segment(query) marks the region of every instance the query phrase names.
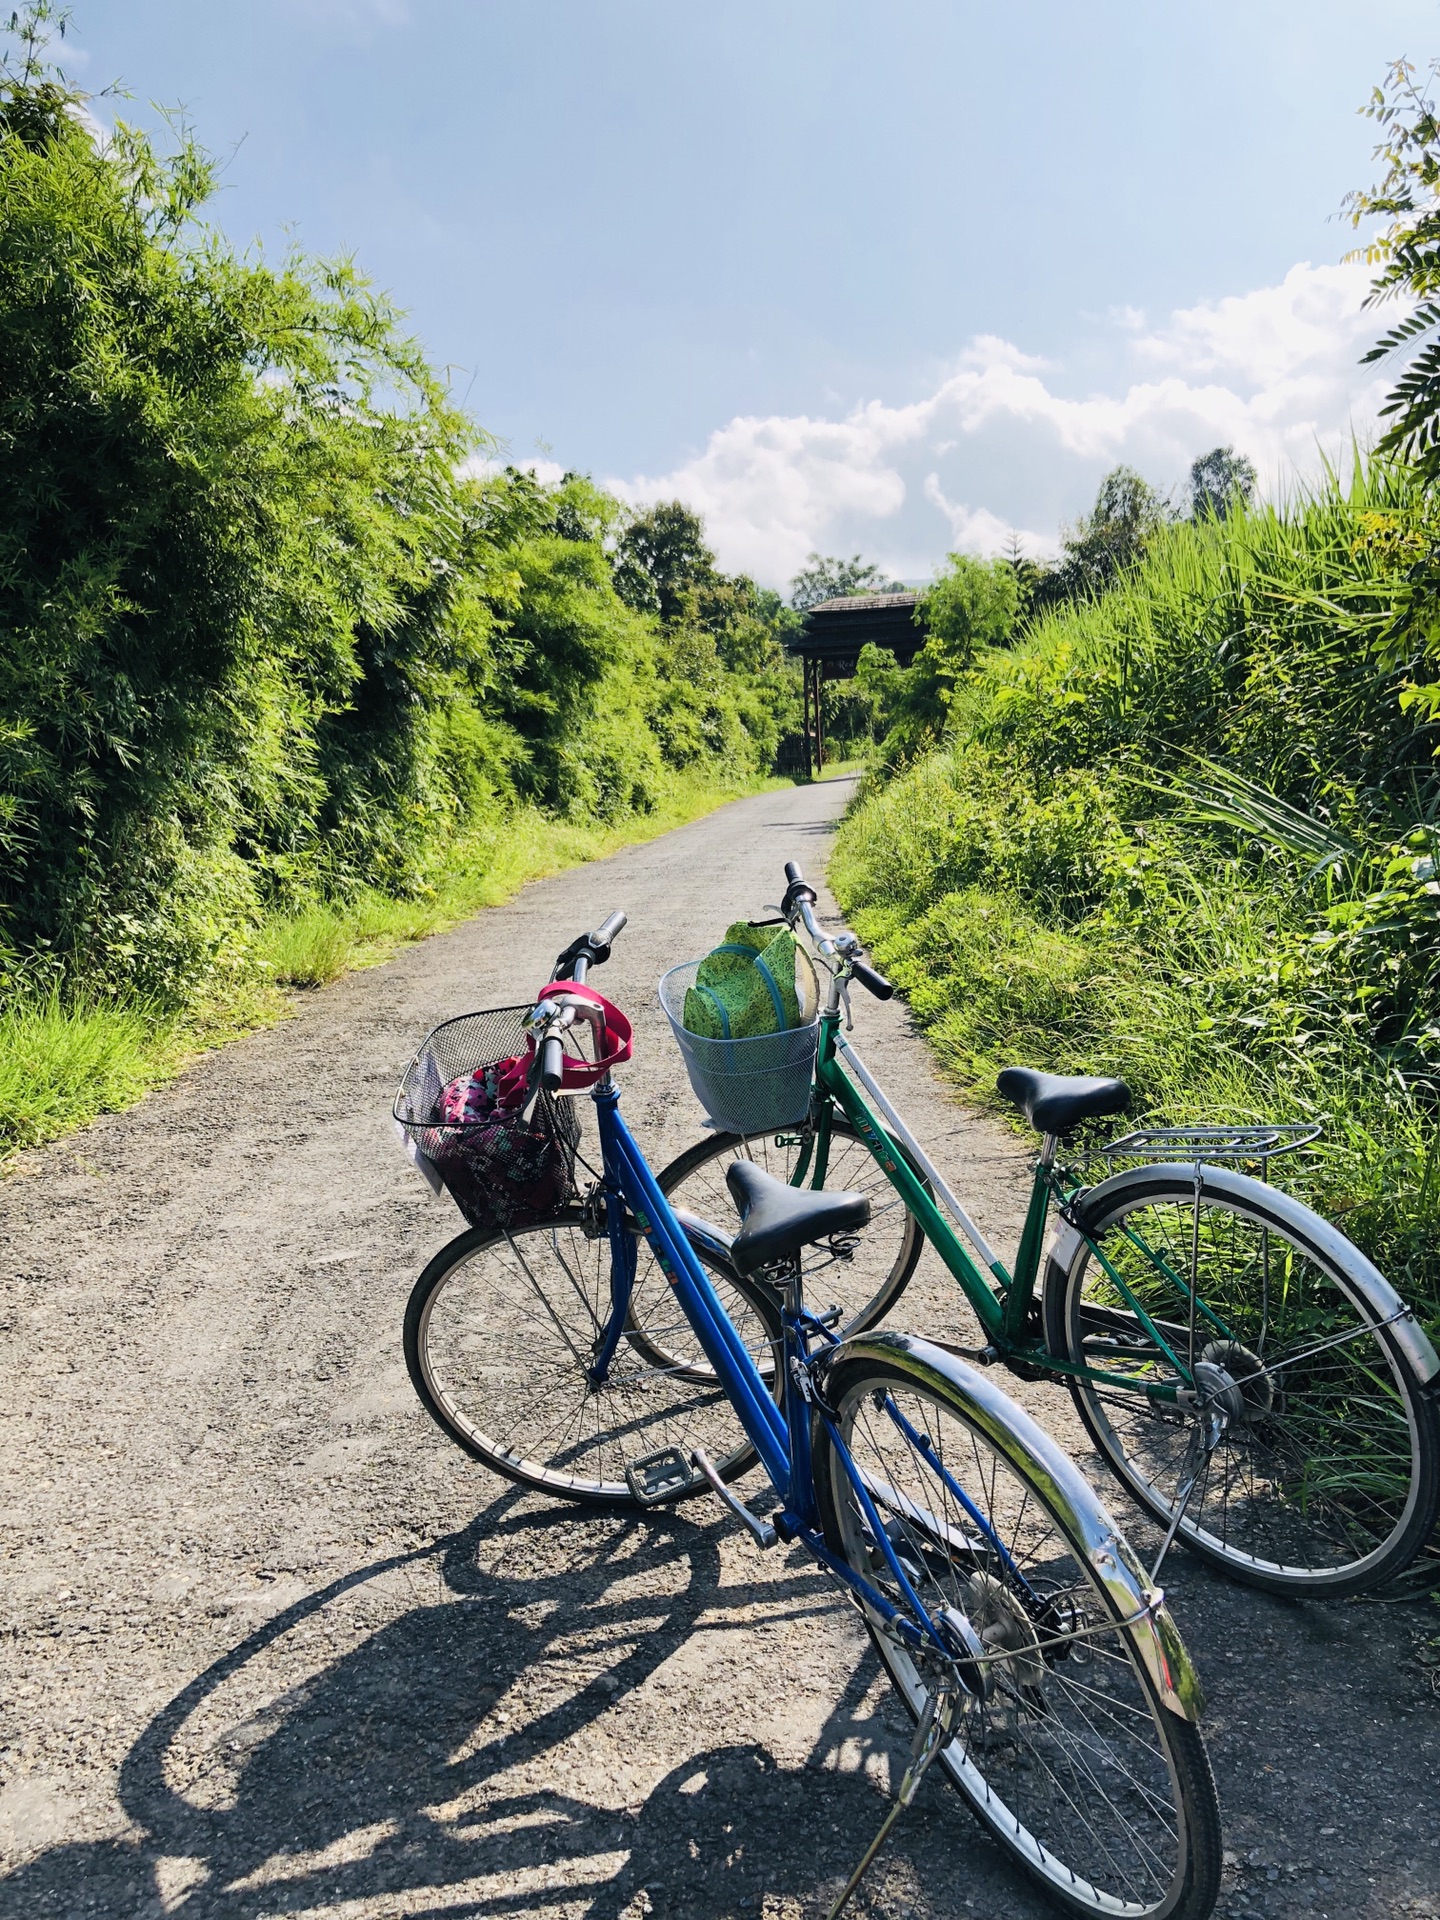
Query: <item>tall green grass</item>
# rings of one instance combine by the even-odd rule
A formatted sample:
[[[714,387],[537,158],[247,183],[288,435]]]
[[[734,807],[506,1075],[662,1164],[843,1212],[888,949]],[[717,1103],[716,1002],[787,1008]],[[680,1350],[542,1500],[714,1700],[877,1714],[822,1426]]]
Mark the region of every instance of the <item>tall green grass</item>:
[[[173,1025],[142,1007],[66,1000],[54,989],[47,994],[14,999],[0,1010],[0,1148],[38,1144],[103,1111],[121,1108],[136,1100],[163,1070],[173,1036]]]
[[[1325,1126],[1320,1150],[1275,1172],[1349,1231],[1440,1332],[1440,903],[1436,731],[1401,694],[1434,673],[1425,657],[1399,658],[1393,634],[1408,559],[1431,509],[1403,471],[1363,465],[1285,507],[1174,530],[1105,598],[1048,617],[1015,653],[987,655],[960,693],[946,746],[863,796],[842,830],[830,874],[840,899],[904,991],[953,1079],[987,1099],[1004,1064],[1125,1075],[1151,1121],[1315,1119]]]

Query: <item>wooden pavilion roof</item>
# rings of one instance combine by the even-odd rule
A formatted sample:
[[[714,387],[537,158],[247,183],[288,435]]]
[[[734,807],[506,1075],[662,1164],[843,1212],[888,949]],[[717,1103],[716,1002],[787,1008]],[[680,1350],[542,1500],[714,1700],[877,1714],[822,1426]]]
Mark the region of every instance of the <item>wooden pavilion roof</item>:
[[[919,594],[907,592],[847,596],[824,601],[806,611],[802,632],[787,642],[787,651],[801,660],[820,662],[828,678],[852,672],[864,645],[874,643],[894,653],[900,665],[909,665],[925,641],[925,629],[914,619]]]

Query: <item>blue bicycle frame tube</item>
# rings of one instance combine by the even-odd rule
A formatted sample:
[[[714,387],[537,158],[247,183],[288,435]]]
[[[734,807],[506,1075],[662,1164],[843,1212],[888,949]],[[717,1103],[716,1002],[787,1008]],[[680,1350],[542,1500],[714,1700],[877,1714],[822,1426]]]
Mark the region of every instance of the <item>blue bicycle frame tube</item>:
[[[788,1428],[788,1449],[790,1465],[790,1484],[784,1517],[792,1530],[813,1528],[818,1521],[813,1494],[813,1465],[811,1444],[810,1401],[805,1390],[808,1386],[807,1359],[803,1333],[795,1318],[787,1311],[784,1316],[783,1362],[789,1388],[785,1400]]]
[[[620,1114],[614,1085],[603,1083],[594,1091],[607,1193],[619,1190],[650,1242],[660,1265],[779,1497],[788,1505],[790,1497],[790,1450],[785,1418],[767,1389],[755,1363],[717,1299],[712,1286]],[[784,1364],[784,1355],[776,1355],[776,1365]]]
[[[594,1385],[602,1385],[608,1380],[609,1370],[623,1335],[629,1314],[636,1264],[636,1244],[626,1225],[623,1208],[607,1208],[607,1234],[611,1255],[611,1313],[599,1348],[592,1363],[589,1376]]]
[[[620,1114],[616,1088],[607,1080],[594,1089],[612,1249],[617,1235],[628,1244],[601,1353],[606,1365],[616,1349],[627,1314],[634,1257],[627,1226],[616,1202],[622,1198],[646,1236],[679,1303],[777,1493],[795,1537],[802,1539],[816,1557],[915,1647],[930,1640],[944,1652],[945,1643],[907,1577],[870,1496],[833,1421],[820,1406],[820,1415],[888,1568],[914,1617],[910,1619],[827,1547],[815,1525],[809,1398],[802,1385],[808,1377],[802,1318],[786,1313],[784,1347],[775,1360],[791,1373],[784,1414],[776,1404]]]
[[[858,1498],[864,1518],[901,1592],[938,1646],[944,1651],[945,1645],[900,1563],[892,1542],[880,1518],[871,1496],[834,1421],[822,1411],[822,1416],[828,1434]]]
[[[892,1421],[944,1482],[968,1518],[974,1523],[1015,1582],[1033,1600],[1038,1600],[1003,1541],[936,1454],[927,1436],[922,1434],[908,1421],[891,1396],[886,1396],[886,1411]]]

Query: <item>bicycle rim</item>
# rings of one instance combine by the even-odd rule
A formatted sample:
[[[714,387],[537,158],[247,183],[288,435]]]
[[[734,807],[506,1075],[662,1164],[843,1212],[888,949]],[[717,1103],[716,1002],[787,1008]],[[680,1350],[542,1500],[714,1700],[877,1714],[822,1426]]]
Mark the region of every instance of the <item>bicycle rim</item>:
[[[989,1657],[985,1682],[962,1695],[952,1737],[936,1762],[995,1840],[1070,1912],[1158,1920],[1202,1920],[1219,1889],[1219,1831],[1213,1784],[1197,1730],[1159,1701],[1127,1629],[1051,1502],[1042,1474],[1019,1469],[967,1414],[964,1402],[881,1362],[840,1360],[832,1374],[835,1421],[910,1584],[933,1619],[942,1607],[967,1621],[973,1645]],[[905,1604],[868,1520],[827,1439],[817,1483],[830,1542],[893,1603]],[[909,1714],[917,1719],[935,1679],[872,1610],[866,1612],[877,1651]]]
[[[754,1455],[729,1402],[713,1380],[687,1378],[683,1367],[657,1366],[628,1339],[622,1339],[606,1382],[595,1387],[587,1373],[610,1311],[610,1248],[606,1235],[594,1236],[579,1208],[512,1235],[477,1232],[460,1236],[432,1260],[414,1289],[406,1316],[405,1355],[418,1394],[439,1425],[467,1452],[512,1480],[574,1500],[611,1505],[635,1504],[625,1469],[669,1447],[688,1463],[691,1449],[703,1446],[727,1478],[751,1466]],[[779,1392],[773,1354],[780,1339],[778,1310],[758,1288],[730,1273],[715,1273],[712,1282],[751,1353]],[[659,1269],[646,1242],[637,1248],[637,1287]]]

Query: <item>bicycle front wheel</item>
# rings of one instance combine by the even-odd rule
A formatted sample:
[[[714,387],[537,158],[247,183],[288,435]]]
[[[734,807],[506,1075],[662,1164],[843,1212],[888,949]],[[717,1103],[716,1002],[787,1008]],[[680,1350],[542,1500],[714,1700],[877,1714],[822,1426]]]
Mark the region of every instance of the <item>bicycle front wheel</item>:
[[[611,1314],[611,1256],[608,1238],[576,1207],[548,1221],[513,1233],[473,1230],[455,1238],[430,1261],[412,1291],[403,1326],[406,1362],[418,1396],[441,1428],[470,1455],[512,1481],[581,1503],[608,1506],[637,1505],[625,1472],[639,1461],[672,1447],[686,1463],[695,1447],[704,1447],[725,1478],[736,1477],[754,1463],[754,1453],[713,1373],[696,1365],[700,1352],[646,1241],[638,1240],[635,1296],[667,1300],[666,1342],[677,1358],[659,1365],[628,1335],[621,1340],[605,1382],[596,1385],[588,1373]],[[758,1286],[728,1271],[711,1273],[716,1292],[777,1399],[783,1390],[783,1370],[774,1363],[782,1338],[778,1306]]]
[[[1155,1165],[1116,1175],[1080,1201],[1083,1231],[1047,1270],[1044,1303],[1047,1344],[1056,1356],[1145,1382],[1180,1383],[1173,1356],[1225,1396],[1225,1428],[1202,1466],[1194,1453],[1195,1414],[1093,1378],[1071,1381],[1076,1407],[1097,1448],[1136,1500],[1167,1530],[1191,1479],[1176,1537],[1242,1582],[1273,1592],[1337,1598],[1378,1585],[1406,1567],[1433,1527],[1440,1495],[1440,1438],[1436,1403],[1408,1349],[1402,1303],[1362,1254],[1299,1202],[1259,1182],[1226,1169],[1206,1168],[1198,1196],[1191,1168]],[[1171,1354],[1142,1323],[1141,1309]]]
[[[824,1244],[801,1250],[804,1295],[809,1311],[828,1318],[840,1335],[874,1327],[896,1304],[914,1271],[924,1244],[923,1232],[848,1119],[837,1111],[833,1115],[824,1189],[865,1193],[871,1202],[871,1218],[848,1259],[836,1259]],[[814,1151],[813,1133],[808,1126],[778,1133],[743,1135],[728,1133],[707,1137],[674,1160],[656,1178],[670,1202],[712,1222],[734,1222],[735,1207],[726,1185],[726,1171],[737,1158],[747,1158],[778,1179],[790,1183],[802,1153]],[[892,1151],[908,1161],[904,1148],[892,1139]],[[802,1184],[808,1185],[813,1175],[813,1159]],[[656,1346],[656,1358],[665,1358],[664,1349]]]
[[[1218,1893],[1221,1864],[1219,1815],[1212,1774],[1198,1728],[1164,1699],[1152,1669],[1159,1667],[1172,1691],[1189,1665],[1167,1616],[1164,1660],[1153,1658],[1157,1622],[1145,1613],[1136,1576],[1114,1577],[1128,1554],[1079,1473],[1014,1403],[963,1363],[907,1336],[881,1334],[837,1351],[822,1384],[849,1467],[823,1419],[815,1423],[815,1484],[827,1545],[903,1615],[915,1616],[856,1487],[862,1487],[911,1590],[961,1655],[947,1677],[943,1657],[910,1650],[871,1602],[862,1607],[879,1657],[912,1720],[946,1678],[959,1705],[937,1763],[993,1839],[1061,1906],[1072,1913],[1150,1920],[1205,1920]]]

